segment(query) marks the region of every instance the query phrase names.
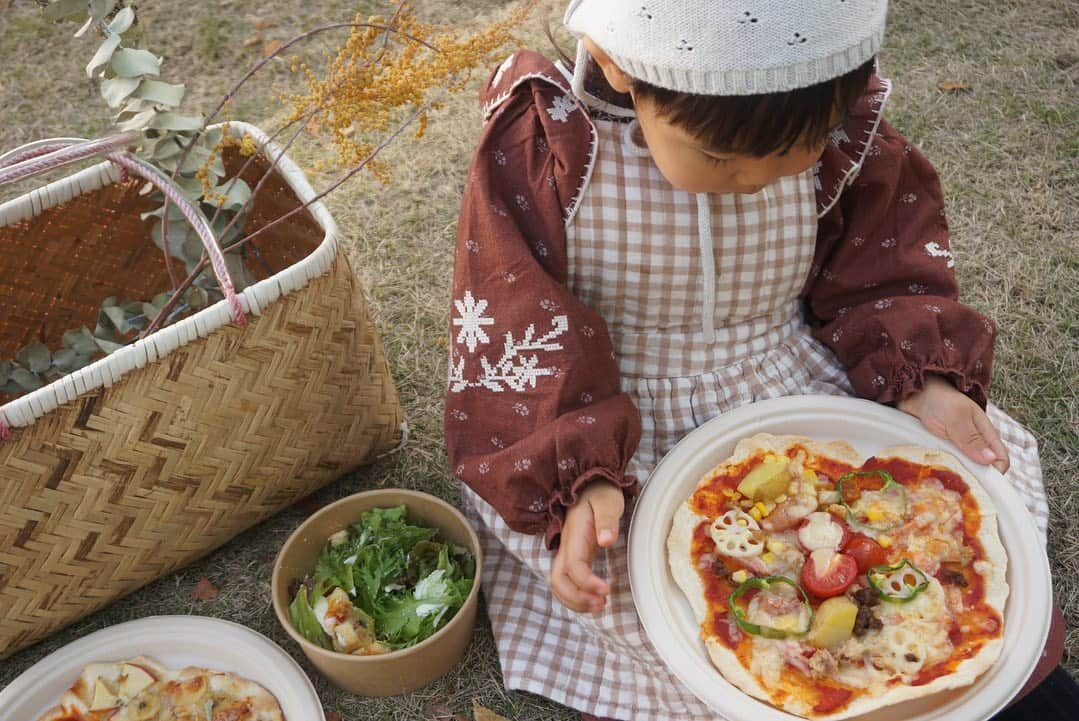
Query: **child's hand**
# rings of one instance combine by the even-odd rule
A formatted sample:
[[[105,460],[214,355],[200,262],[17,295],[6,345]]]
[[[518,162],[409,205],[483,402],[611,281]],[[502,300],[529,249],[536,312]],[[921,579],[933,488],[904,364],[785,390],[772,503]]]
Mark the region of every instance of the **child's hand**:
[[[928,376],[923,390],[898,403],[898,408],[920,419],[927,429],[935,435],[953,442],[971,459],[981,464],[991,464],[1003,473],[1007,471],[1010,464],[1007,451],[996,429],[978,404],[959,391],[947,380],[938,376]]]
[[[608,583],[592,572],[591,564],[598,547],[610,547],[616,542],[620,520],[624,507],[623,490],[604,480],[591,483],[581,493],[577,504],[568,510],[561,537],[561,544],[554,559],[550,580],[552,591],[562,604],[576,612],[597,612],[602,610],[610,590]]]

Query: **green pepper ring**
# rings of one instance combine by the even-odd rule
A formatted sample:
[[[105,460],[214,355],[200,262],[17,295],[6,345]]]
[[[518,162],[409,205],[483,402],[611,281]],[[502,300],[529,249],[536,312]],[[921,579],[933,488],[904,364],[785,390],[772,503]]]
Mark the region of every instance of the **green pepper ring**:
[[[884,478],[884,483],[880,490],[884,491],[892,487],[897,488],[900,492],[903,504],[902,515],[905,519],[908,512],[909,506],[908,495],[905,487],[897,482],[891,474],[886,471],[878,469],[879,470],[849,472],[840,476],[836,483],[836,490],[840,496],[840,503],[845,510],[848,523],[858,527],[876,532],[882,532],[894,529],[906,522],[902,521],[885,526],[876,526],[856,520],[854,513],[844,498],[843,489],[844,480],[855,477],[878,475]]]
[[[873,566],[867,570],[867,579],[871,585],[884,600],[899,603],[908,603],[929,587],[929,577],[906,558],[899,563],[892,566],[885,565]],[[910,568],[920,580],[908,596],[898,596],[885,592],[881,587],[880,576],[886,576],[899,571],[905,567]]]
[[[805,590],[796,582],[785,576],[770,576],[762,578],[758,577],[748,579],[732,591],[728,599],[728,606],[736,622],[740,628],[748,633],[772,639],[781,639],[793,636],[804,636],[812,625],[813,610]],[[809,621],[805,631],[795,632],[754,624],[748,621],[743,610],[735,602],[752,589],[766,590],[774,583],[785,583],[797,589],[802,598],[803,603],[809,614]]]

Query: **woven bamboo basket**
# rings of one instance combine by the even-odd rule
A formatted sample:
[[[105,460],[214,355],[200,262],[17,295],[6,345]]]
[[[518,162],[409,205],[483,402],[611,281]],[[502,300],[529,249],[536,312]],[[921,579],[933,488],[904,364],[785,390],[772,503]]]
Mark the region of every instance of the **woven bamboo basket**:
[[[0,468],[0,659],[211,551],[239,533],[359,465],[397,446],[404,431],[402,409],[363,296],[339,243],[334,221],[320,202],[259,235],[258,250],[275,273],[237,295],[249,322],[236,325],[224,300],[38,390],[0,405]],[[170,286],[161,252],[147,240],[148,226],[139,217],[152,206],[114,164],[106,161],[0,206],[0,359],[36,338],[56,348],[64,331],[95,323],[104,297],[149,297]],[[282,156],[274,175],[260,191],[245,230],[260,228],[315,196],[300,168]],[[254,162],[246,179],[252,186],[279,150],[255,127],[233,121],[231,131],[251,134],[262,147],[261,169]]]

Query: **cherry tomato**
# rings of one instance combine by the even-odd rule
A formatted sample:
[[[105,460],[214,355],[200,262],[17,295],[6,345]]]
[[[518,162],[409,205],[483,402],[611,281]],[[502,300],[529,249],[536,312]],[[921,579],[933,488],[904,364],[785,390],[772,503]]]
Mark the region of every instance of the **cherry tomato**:
[[[858,574],[858,565],[853,557],[844,553],[838,553],[825,549],[820,549],[810,554],[803,567],[801,579],[806,590],[818,598],[827,598],[839,595],[854,581]]]
[[[871,566],[886,565],[888,561],[887,552],[873,539],[863,534],[853,534],[842,548],[843,552],[853,557],[857,563],[858,573],[865,573]]]

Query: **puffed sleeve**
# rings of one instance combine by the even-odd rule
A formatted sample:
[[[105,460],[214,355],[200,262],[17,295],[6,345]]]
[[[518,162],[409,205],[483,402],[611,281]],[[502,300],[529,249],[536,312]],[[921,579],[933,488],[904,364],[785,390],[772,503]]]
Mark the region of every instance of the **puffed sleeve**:
[[[838,355],[858,395],[884,403],[895,403],[922,389],[929,373],[943,376],[981,405],[986,405],[996,327],[990,320],[958,301],[958,289],[938,175],[923,154],[881,119],[855,180],[819,222],[817,253],[806,299],[814,335]]]
[[[576,502],[580,489],[595,479],[605,479],[631,494],[637,491],[636,480],[624,473],[640,438],[640,415],[629,397],[620,390],[620,376],[604,321],[567,289],[564,215],[582,183],[591,147],[591,125],[570,94],[549,75],[554,66],[534,54],[517,53],[496,73],[486,94],[489,120],[470,167],[458,227],[451,313],[449,379],[444,420],[447,449],[453,472],[492,505],[515,531],[545,535],[549,546],[557,545],[566,510]]]

